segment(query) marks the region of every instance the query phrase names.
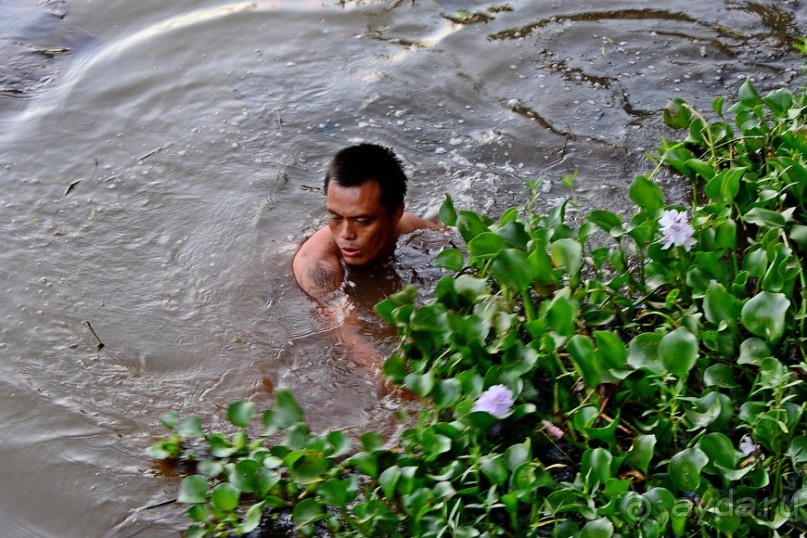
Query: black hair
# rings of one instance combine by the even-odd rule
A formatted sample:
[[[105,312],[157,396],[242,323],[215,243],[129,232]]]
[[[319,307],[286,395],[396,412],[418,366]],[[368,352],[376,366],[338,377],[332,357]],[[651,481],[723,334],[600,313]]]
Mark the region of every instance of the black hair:
[[[336,153],[326,170],[324,181],[324,191],[327,195],[328,184],[332,181],[341,186],[348,187],[359,186],[369,181],[375,181],[379,184],[381,192],[381,202],[390,215],[404,202],[407,186],[407,178],[403,170],[402,163],[391,149],[375,144],[363,143],[345,148]]]

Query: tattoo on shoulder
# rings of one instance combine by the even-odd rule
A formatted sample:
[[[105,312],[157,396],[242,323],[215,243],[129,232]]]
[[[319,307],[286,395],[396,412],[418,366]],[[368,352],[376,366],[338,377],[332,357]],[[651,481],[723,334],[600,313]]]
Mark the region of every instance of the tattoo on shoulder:
[[[335,290],[341,285],[341,279],[338,273],[331,267],[327,264],[322,262],[316,262],[313,266],[308,269],[307,276],[317,289],[311,291],[327,292]]]

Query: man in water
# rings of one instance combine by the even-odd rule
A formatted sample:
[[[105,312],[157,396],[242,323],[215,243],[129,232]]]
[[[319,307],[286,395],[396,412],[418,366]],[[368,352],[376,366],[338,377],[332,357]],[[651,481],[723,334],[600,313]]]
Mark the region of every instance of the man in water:
[[[328,224],[304,242],[293,259],[293,272],[299,286],[312,298],[322,300],[342,286],[348,268],[366,267],[389,257],[394,253],[397,240],[402,235],[424,228],[437,229],[439,225],[404,211],[404,202],[407,186],[407,178],[398,159],[392,151],[382,146],[365,143],[341,149],[327,167],[323,185],[327,196]]]

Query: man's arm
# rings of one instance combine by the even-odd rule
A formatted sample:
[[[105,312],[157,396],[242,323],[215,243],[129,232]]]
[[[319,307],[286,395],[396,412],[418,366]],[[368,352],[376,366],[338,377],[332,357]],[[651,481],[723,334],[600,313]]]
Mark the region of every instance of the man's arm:
[[[319,300],[341,287],[344,277],[344,272],[338,254],[338,250],[329,229],[326,227],[319,230],[302,245],[294,257],[292,266],[295,279],[303,291],[313,298]]]

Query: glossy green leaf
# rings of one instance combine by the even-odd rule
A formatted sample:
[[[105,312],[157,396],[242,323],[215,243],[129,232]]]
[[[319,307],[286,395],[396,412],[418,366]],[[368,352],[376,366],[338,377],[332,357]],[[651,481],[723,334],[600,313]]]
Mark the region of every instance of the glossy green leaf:
[[[476,237],[484,233],[489,232],[487,225],[483,221],[481,217],[477,214],[469,211],[460,211],[456,221],[456,226],[463,239],[468,243]]]
[[[762,208],[756,207],[747,212],[743,217],[744,221],[761,227],[776,228],[783,228],[786,223],[784,216],[779,212]]]
[[[180,421],[176,426],[177,433],[183,437],[190,438],[197,438],[204,437],[204,433],[201,420],[198,416],[190,416]]]
[[[739,91],[739,97],[741,105],[748,107],[753,107],[762,104],[762,100],[750,80],[750,78],[746,78]]]
[[[748,331],[757,336],[764,337],[770,344],[778,341],[784,333],[786,321],[786,317],[790,302],[784,294],[763,291],[746,302],[741,311],[742,322]]]
[[[208,481],[207,477],[199,475],[192,475],[187,477],[182,481],[177,501],[181,503],[203,503],[207,501]]]
[[[264,469],[263,465],[259,462],[253,459],[244,459],[237,462],[234,469],[230,475],[230,482],[242,492],[249,493],[254,493],[259,491],[258,473]]]
[[[528,437],[523,443],[514,444],[507,448],[504,455],[504,459],[507,469],[513,472],[531,459],[531,443]]]
[[[718,363],[707,367],[704,373],[704,385],[708,387],[715,386],[721,388],[734,388],[738,386],[734,378],[732,370],[728,364]]]
[[[531,266],[528,261],[527,255],[524,251],[515,249],[505,249],[498,253],[492,264],[491,268],[493,276],[503,284],[521,292],[529,288],[533,280],[532,275]]]
[[[581,538],[611,538],[614,534],[614,525],[609,519],[602,517],[589,522],[582,528],[580,535]]]
[[[581,472],[587,485],[592,488],[598,484],[603,487],[612,475],[611,468],[613,457],[609,451],[603,448],[596,448],[590,449],[583,453],[581,464]]]
[[[656,332],[638,334],[630,343],[628,347],[628,354],[627,363],[634,368],[639,369],[645,369],[653,373],[659,374],[664,373],[666,369],[658,354],[658,347],[664,335]]]
[[[727,291],[723,285],[713,280],[709,285],[705,293],[703,303],[705,316],[711,323],[718,324],[722,321],[729,321],[737,318],[740,311],[739,300]]]
[[[243,522],[238,527],[238,531],[242,534],[248,534],[257,528],[261,522],[263,513],[263,509],[266,503],[264,502],[259,502],[252,505],[247,509]]]
[[[679,328],[665,335],[661,340],[658,347],[658,355],[667,370],[675,375],[680,379],[685,379],[689,372],[694,366],[699,355],[697,338],[689,330],[684,327]]]
[[[254,415],[255,408],[255,404],[251,402],[242,400],[233,403],[228,406],[227,413],[228,420],[234,425],[241,428],[245,428],[249,426]]]
[[[461,395],[462,384],[458,379],[452,378],[440,380],[436,385],[431,393],[431,395],[436,405],[440,408],[447,408],[455,404]]]
[[[620,216],[609,211],[603,210],[592,210],[587,217],[589,221],[594,223],[606,232],[611,233],[621,230],[622,226],[622,220]]]
[[[635,437],[628,454],[627,461],[635,468],[641,471],[646,475],[649,469],[649,464],[653,456],[657,440],[655,434],[643,434]]]
[[[292,512],[292,521],[297,529],[301,529],[321,519],[324,515],[324,507],[319,501],[313,498],[305,499],[296,504]]]
[[[451,248],[444,248],[434,258],[433,263],[435,266],[445,268],[451,271],[459,272],[465,265],[463,253],[457,249]]]
[[[394,499],[396,487],[401,476],[401,469],[396,464],[386,469],[379,475],[378,482],[386,498],[390,500]]]
[[[317,493],[321,496],[322,501],[328,505],[342,509],[349,503],[353,502],[357,497],[359,485],[359,479],[357,475],[352,475],[345,479],[331,478],[322,483],[317,489]]]
[[[555,266],[560,267],[565,267],[570,275],[575,273],[580,269],[583,260],[582,255],[583,253],[582,246],[577,240],[569,238],[563,238],[555,241],[550,245],[550,256]]]
[[[699,448],[689,448],[681,451],[674,455],[669,464],[669,474],[672,482],[678,490],[684,492],[696,490],[700,484],[701,478],[701,471],[709,460],[708,456]]]
[[[224,512],[234,511],[239,505],[240,495],[240,491],[230,483],[226,482],[216,485],[211,492],[211,503],[215,509]]]
[[[592,341],[587,337],[583,335],[574,335],[567,344],[567,349],[571,358],[574,362],[584,380],[586,386],[591,388],[595,387],[599,384],[601,376],[601,368],[596,358]]]
[[[485,476],[494,484],[500,486],[504,485],[508,478],[509,474],[506,465],[501,456],[498,455],[494,456],[484,456],[481,458],[480,469]]]
[[[730,205],[739,192],[740,183],[746,171],[746,168],[729,168],[714,176],[704,187],[704,191],[710,199],[716,203],[723,205]]]
[[[687,128],[691,120],[691,113],[688,106],[684,100],[679,98],[675,98],[666,105],[663,111],[663,120],[664,124],[674,129],[680,129]]]
[[[664,195],[659,186],[644,176],[639,175],[634,178],[629,188],[629,196],[641,209],[650,212],[654,212],[664,207]]]
[[[445,199],[439,210],[439,221],[447,226],[455,226],[457,219],[457,213],[454,206],[452,197],[448,194],[446,194]]]

